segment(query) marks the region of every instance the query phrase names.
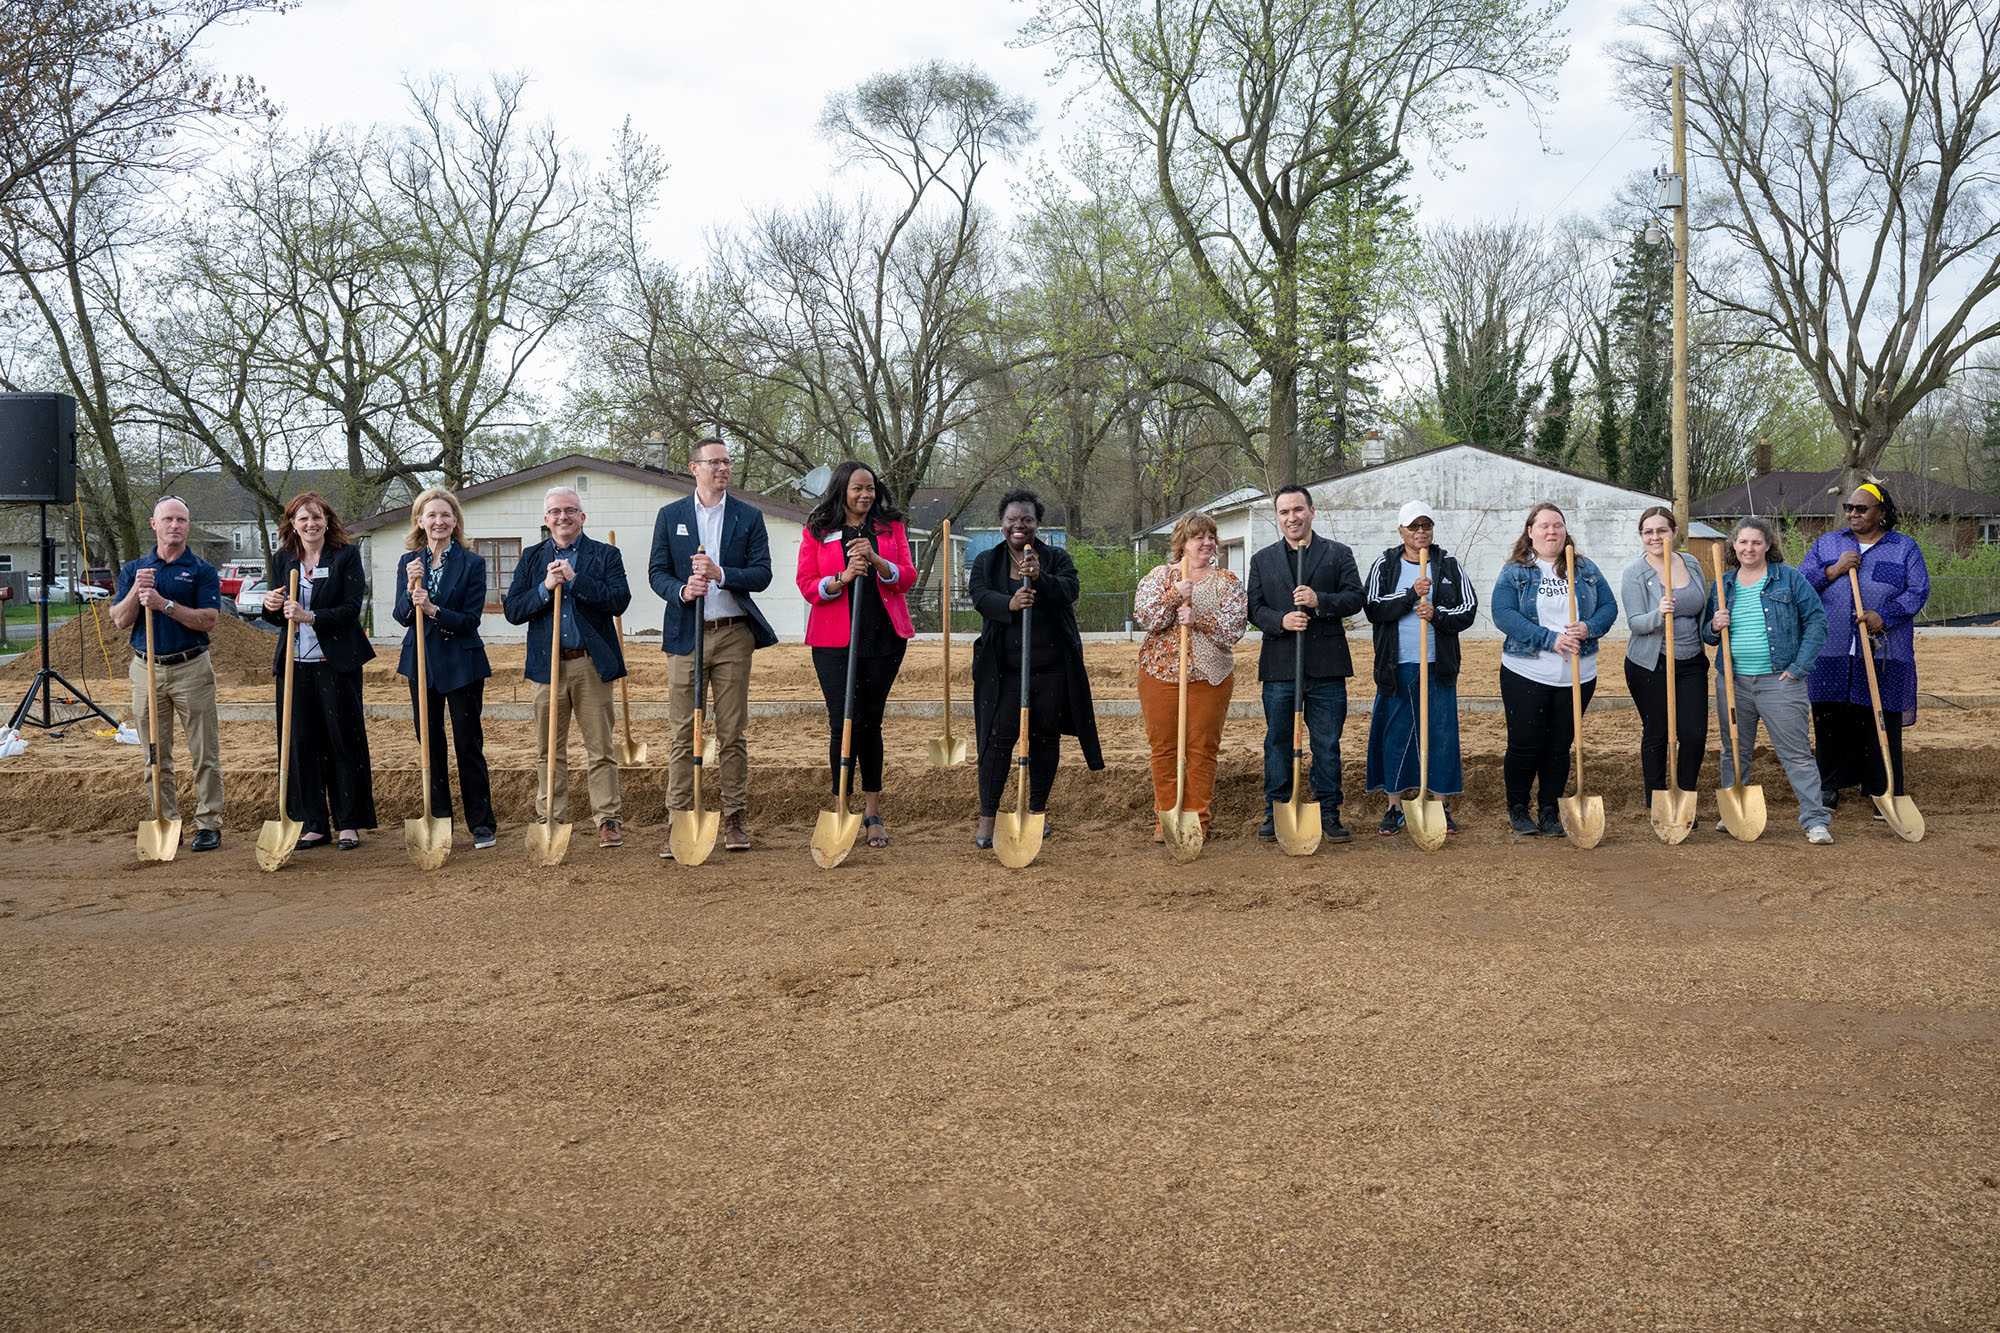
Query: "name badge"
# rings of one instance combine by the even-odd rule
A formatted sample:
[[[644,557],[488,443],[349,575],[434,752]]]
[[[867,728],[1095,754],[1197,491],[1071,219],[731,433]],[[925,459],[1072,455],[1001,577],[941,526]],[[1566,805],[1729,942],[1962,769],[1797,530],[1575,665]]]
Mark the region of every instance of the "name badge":
[[[837,531],[823,539],[823,544],[839,544],[843,541],[843,536],[841,532]]]
[[[684,523],[677,523],[675,535],[684,537],[689,535],[688,529]]]
[[[309,577],[313,581],[319,581],[328,577],[329,571],[326,567],[320,567],[315,569]]]

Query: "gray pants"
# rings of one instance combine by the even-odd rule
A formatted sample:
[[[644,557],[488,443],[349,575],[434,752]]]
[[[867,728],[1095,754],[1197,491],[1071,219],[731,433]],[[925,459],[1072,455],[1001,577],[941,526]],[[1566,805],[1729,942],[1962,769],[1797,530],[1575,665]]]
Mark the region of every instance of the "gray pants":
[[[1733,744],[1723,746],[1718,781],[1723,788],[1738,784],[1735,754],[1742,754],[1741,781],[1748,783],[1759,720],[1763,721],[1772,747],[1798,797],[1800,826],[1807,829],[1828,824],[1831,816],[1822,799],[1818,768],[1811,749],[1810,705],[1805,679],[1787,681],[1775,672],[1756,676],[1737,675]],[[1725,715],[1726,700],[1723,674],[1716,672],[1718,718]]]

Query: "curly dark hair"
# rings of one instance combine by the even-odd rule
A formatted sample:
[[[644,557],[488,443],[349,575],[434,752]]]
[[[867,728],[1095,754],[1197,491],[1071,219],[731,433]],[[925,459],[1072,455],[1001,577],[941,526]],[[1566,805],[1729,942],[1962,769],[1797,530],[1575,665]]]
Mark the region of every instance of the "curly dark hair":
[[[996,510],[996,518],[1003,518],[1007,509],[1017,503],[1032,505],[1038,525],[1045,518],[1045,506],[1036,493],[1026,488],[1018,488],[1007,493],[1000,498]]]
[[[858,460],[846,459],[835,467],[825,492],[808,517],[807,528],[815,537],[822,538],[845,527],[845,495],[853,474],[858,471],[867,471],[875,481],[875,499],[865,519],[866,530],[872,534],[878,525],[902,520],[905,514],[895,507],[890,487],[876,469]]]

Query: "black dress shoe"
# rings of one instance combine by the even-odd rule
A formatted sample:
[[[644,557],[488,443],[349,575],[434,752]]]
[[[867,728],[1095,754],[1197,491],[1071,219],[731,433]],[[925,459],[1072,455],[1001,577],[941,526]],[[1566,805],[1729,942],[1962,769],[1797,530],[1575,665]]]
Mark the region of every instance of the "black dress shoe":
[[[1338,807],[1323,806],[1321,814],[1322,824],[1322,835],[1325,841],[1335,843],[1345,843],[1351,841],[1352,833],[1341,823]]]
[[[199,829],[194,834],[190,844],[190,850],[194,852],[202,852],[214,850],[219,848],[221,840],[219,831],[211,829]]]

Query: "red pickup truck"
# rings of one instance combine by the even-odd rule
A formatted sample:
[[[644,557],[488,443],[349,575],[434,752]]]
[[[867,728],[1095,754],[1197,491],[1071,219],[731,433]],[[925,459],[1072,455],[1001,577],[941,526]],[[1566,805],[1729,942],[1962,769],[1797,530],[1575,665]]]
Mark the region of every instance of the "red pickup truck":
[[[262,576],[266,568],[262,561],[238,561],[226,563],[219,568],[220,593],[225,602],[233,604],[246,578],[254,579]]]

